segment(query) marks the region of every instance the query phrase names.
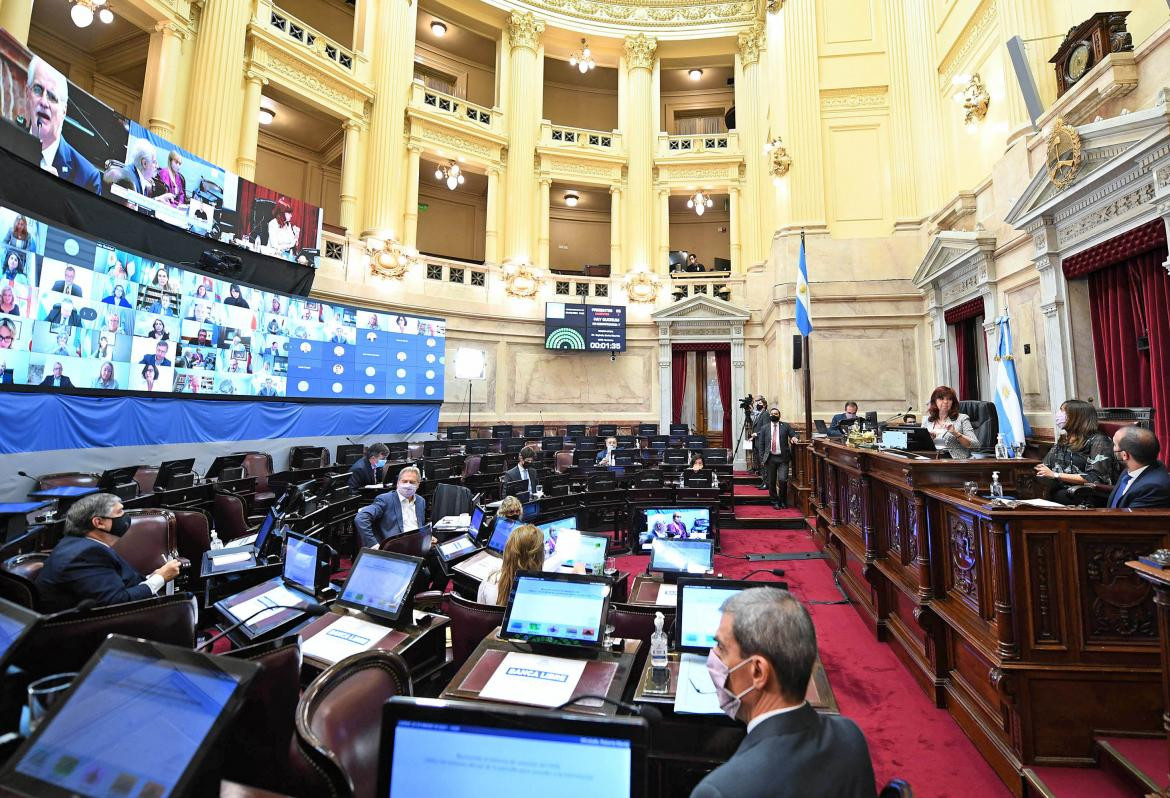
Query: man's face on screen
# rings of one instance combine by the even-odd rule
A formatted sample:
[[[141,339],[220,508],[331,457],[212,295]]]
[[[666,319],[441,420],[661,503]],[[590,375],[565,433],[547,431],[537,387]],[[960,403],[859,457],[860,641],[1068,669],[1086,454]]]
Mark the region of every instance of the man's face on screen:
[[[43,149],[52,145],[60,136],[66,108],[66,87],[60,82],[61,75],[42,61],[36,66],[32,79],[26,87],[26,100],[29,112],[31,131],[37,135]]]

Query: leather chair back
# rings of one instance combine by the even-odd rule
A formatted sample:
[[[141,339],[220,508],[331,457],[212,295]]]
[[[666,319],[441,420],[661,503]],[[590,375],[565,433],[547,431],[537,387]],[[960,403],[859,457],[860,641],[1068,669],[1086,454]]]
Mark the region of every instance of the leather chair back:
[[[147,509],[127,511],[126,513],[131,519],[130,527],[124,535],[115,542],[112,548],[141,574],[149,574],[169,560],[178,556],[176,541],[176,521],[173,513],[167,510]]]
[[[88,472],[65,472],[37,476],[37,490],[42,490],[55,487],[97,487],[101,478],[99,474]]]
[[[448,594],[443,604],[443,612],[450,620],[452,660],[450,667],[455,671],[459,669],[483,639],[503,622],[504,607],[492,604],[481,604],[454,594]]]
[[[555,456],[555,463],[554,467],[557,473],[564,473],[573,467],[573,450],[563,450],[557,452]]]
[[[269,492],[268,478],[273,472],[272,459],[270,453],[252,452],[245,455],[242,464],[245,474],[256,479],[256,492]]]
[[[213,501],[212,512],[215,530],[221,541],[226,541],[248,534],[247,520],[242,499],[234,494],[217,492]]]
[[[433,499],[428,507],[429,519],[433,523],[446,516],[470,512],[472,495],[470,490],[460,485],[453,485],[445,483],[441,483],[436,486]]]
[[[210,549],[210,536],[211,524],[207,513],[201,510],[170,510],[175,517],[176,529],[176,546],[179,556],[184,558],[194,563],[200,563],[204,553]]]
[[[34,552],[17,555],[6,560],[0,566],[0,597],[31,609],[38,610],[40,606],[39,597],[35,583],[43,566],[49,555],[49,552]]]
[[[150,494],[154,492],[154,488],[158,473],[158,467],[152,466],[140,465],[134,475],[134,481],[138,484],[140,495]]]
[[[110,634],[115,633],[190,648],[194,647],[198,610],[196,598],[188,593],[178,593],[170,596],[161,596],[130,602],[59,614],[41,621],[28,636],[15,657],[14,664],[29,672],[33,678],[54,673],[79,671]]]
[[[300,697],[300,673],[302,658],[299,636],[291,635],[277,640],[235,649],[224,655],[257,663],[262,667],[251,683],[241,708],[231,722],[224,747],[222,778],[279,793],[293,794],[296,786],[289,772],[289,753],[293,738],[296,712]]]
[[[465,478],[478,474],[482,457],[482,454],[470,454],[465,458],[462,476]]]
[[[1116,432],[1125,427],[1130,426],[1139,426],[1139,421],[1102,421],[1098,423],[1098,428],[1101,433],[1112,439]]]
[[[295,727],[297,752],[310,766],[311,777],[299,783],[298,795],[374,798],[377,789],[383,703],[392,696],[413,694],[409,668],[400,655],[382,650],[371,650],[343,659],[319,675],[306,690],[297,708]]]
[[[999,431],[997,412],[993,403],[989,402],[970,400],[959,401],[959,412],[968,415],[974,428],[978,442],[977,449],[994,449]]]

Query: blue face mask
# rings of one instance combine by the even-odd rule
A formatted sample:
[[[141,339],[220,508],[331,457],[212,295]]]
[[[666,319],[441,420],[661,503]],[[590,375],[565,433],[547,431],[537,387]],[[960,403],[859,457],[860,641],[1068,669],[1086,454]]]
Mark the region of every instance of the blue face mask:
[[[374,463],[375,468],[382,468],[386,465],[387,459],[383,458],[378,460]]]

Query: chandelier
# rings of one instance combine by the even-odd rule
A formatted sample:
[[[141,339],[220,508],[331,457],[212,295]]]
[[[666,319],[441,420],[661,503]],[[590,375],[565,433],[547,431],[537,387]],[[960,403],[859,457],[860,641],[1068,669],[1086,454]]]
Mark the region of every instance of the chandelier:
[[[585,38],[581,38],[581,48],[572,54],[569,59],[570,65],[576,67],[582,75],[594,69],[596,65]]]
[[[109,7],[108,0],[71,0],[70,16],[74,24],[80,28],[86,28],[93,22],[95,15],[104,24],[109,24],[113,22],[115,16]]]
[[[687,208],[693,208],[697,215],[702,216],[707,208],[713,207],[714,203],[711,197],[701,190],[696,192],[687,199]]]
[[[440,181],[445,183],[449,190],[454,190],[460,185],[464,183],[465,179],[458,164],[453,159],[447,166],[440,166],[436,168],[435,175],[436,180]]]

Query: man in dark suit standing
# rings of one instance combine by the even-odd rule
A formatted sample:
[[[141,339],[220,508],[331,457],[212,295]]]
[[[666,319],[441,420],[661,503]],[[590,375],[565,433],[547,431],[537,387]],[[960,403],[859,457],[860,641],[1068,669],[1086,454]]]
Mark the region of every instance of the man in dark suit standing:
[[[376,483],[379,477],[377,470],[384,467],[389,450],[383,443],[375,443],[365,448],[362,458],[353,463],[349,470],[349,480],[348,485],[353,491],[358,491],[364,486]]]
[[[764,452],[761,448],[761,440],[758,435],[768,419],[766,397],[760,396],[756,398],[751,417],[752,430],[750,436],[752,448],[754,469],[760,478],[759,489],[767,490],[763,465],[764,459]]]
[[[66,515],[66,536],[54,547],[37,580],[37,587],[45,612],[56,612],[71,609],[84,599],[91,599],[101,606],[143,599],[157,594],[167,583],[177,577],[181,563],[176,559],[171,560],[147,576],[142,576],[111,547],[130,528],[130,517],[124,514],[122,502],[113,494],[99,493],[84,497],[72,505]]]
[[[1160,445],[1153,431],[1135,426],[1127,426],[1117,431],[1114,436],[1114,455],[1123,465],[1125,469],[1113,490],[1108,504],[1108,508],[1170,508],[1170,475],[1158,460]]]
[[[426,504],[424,499],[416,495],[421,475],[419,469],[413,466],[406,466],[399,474],[396,490],[379,495],[372,504],[360,509],[355,516],[355,525],[364,548],[375,548],[385,539],[415,531],[425,523]]]
[[[537,448],[530,446],[525,446],[519,453],[517,465],[505,473],[504,478],[505,482],[509,482],[522,480],[526,482],[530,496],[536,494],[540,487],[540,480],[538,475],[533,467],[538,456]]]
[[[702,780],[691,794],[691,798],[875,798],[874,774],[865,738],[853,721],[840,715],[820,715],[804,699],[817,652],[815,630],[806,609],[787,591],[769,587],[746,589],[724,602],[715,645],[708,657],[708,669],[724,713],[747,724],[747,734],[734,755]]]
[[[774,510],[786,507],[787,486],[791,457],[791,446],[797,439],[791,427],[785,422],[780,421],[780,410],[772,406],[758,433],[763,460],[765,481]]]
[[[38,56],[33,56],[28,67],[25,95],[30,132],[39,139],[42,153],[41,168],[96,194],[101,194],[101,177],[98,170],[67,143],[62,134],[68,103],[68,82],[65,76]]]

